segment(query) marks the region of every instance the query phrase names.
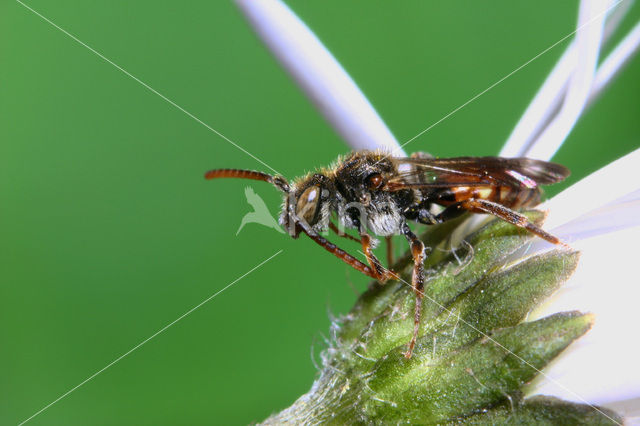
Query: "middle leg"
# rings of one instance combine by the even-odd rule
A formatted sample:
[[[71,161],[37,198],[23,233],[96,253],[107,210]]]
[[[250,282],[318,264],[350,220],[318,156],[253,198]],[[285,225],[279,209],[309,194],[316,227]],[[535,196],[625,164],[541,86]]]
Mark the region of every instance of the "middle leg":
[[[414,327],[412,337],[408,349],[404,354],[407,359],[411,358],[418,336],[420,324],[424,284],[425,275],[424,272],[425,246],[411,230],[405,222],[402,228],[402,232],[410,243],[412,255],[414,260],[414,265],[412,277],[412,286],[415,296]]]
[[[393,264],[394,260],[393,249],[393,237],[391,236],[387,236],[386,238],[385,236],[386,246],[387,266],[390,269]]]

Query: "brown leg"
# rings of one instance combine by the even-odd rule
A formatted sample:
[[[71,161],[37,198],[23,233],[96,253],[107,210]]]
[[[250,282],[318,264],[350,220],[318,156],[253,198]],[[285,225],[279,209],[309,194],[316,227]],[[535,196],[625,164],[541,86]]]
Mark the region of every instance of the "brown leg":
[[[361,262],[357,259],[313,231],[298,224],[298,230],[308,235],[311,239],[331,253],[349,265],[368,276],[375,279],[379,279],[379,274],[375,270]]]
[[[423,291],[424,285],[424,262],[425,254],[424,245],[405,223],[402,230],[404,234],[411,246],[412,255],[414,260],[414,267],[412,277],[412,286],[415,296],[414,325],[413,334],[408,349],[404,354],[407,359],[411,358],[417,339],[420,325],[421,313],[422,299],[424,295]]]
[[[360,236],[361,237],[362,247],[363,251],[366,256],[371,269],[375,271],[378,276],[374,277],[382,282],[384,282],[390,279],[397,279],[398,277],[391,271],[384,268],[374,254],[372,250],[371,243],[371,237],[366,232],[362,232]]]
[[[329,226],[330,230],[334,232],[337,235],[341,237],[349,239],[358,243],[361,244],[361,240],[349,234],[340,231],[333,222],[329,222]]]
[[[386,247],[387,265],[389,269],[393,263],[394,259],[393,252],[393,237],[391,236],[387,236],[386,238],[385,236],[386,243]]]
[[[486,213],[491,214],[501,219],[519,227],[523,228],[545,240],[553,244],[560,244],[566,247],[570,247],[558,238],[548,233],[528,220],[527,217],[499,204],[490,201],[479,199],[471,199],[461,202],[461,207],[475,213]]]

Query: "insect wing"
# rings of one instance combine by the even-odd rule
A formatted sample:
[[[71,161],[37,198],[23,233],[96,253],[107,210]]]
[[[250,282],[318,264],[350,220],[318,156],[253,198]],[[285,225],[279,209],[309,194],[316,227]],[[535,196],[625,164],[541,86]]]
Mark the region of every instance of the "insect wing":
[[[393,158],[398,173],[387,180],[385,189],[392,191],[408,188],[440,188],[460,186],[475,186],[498,185],[511,186],[515,188],[532,188],[561,181],[569,175],[569,170],[559,164],[528,158],[474,157],[437,158]]]

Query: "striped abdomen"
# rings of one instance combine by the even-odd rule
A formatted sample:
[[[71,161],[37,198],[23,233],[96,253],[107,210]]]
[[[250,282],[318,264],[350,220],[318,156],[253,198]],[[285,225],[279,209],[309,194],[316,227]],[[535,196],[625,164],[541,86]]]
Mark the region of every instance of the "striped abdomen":
[[[486,186],[456,186],[440,191],[434,198],[434,202],[445,206],[471,199],[482,199],[500,204],[508,208],[517,209],[536,205],[540,202],[541,190],[539,187],[531,188],[516,188],[509,186],[500,186],[488,185]]]

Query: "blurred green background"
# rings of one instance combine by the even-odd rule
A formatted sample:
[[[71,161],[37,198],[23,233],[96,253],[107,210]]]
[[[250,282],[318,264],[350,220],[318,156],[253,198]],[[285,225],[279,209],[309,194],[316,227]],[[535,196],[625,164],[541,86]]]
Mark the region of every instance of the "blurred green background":
[[[250,210],[243,191],[249,183],[276,214],[281,196],[269,185],[232,180],[205,182],[203,172],[216,167],[267,169],[15,1],[0,5],[0,366],[0,424],[14,424],[24,420],[279,250],[278,256],[33,419],[31,424],[244,424],[261,420],[307,391],[317,371],[312,361],[325,346],[330,313],[346,313],[368,280],[304,238],[297,240],[251,223],[235,236],[241,217]],[[290,178],[327,163],[348,150],[268,53],[231,2],[29,0],[25,3]],[[575,29],[578,1],[494,2],[354,1],[289,1],[358,82],[399,140],[407,140]],[[408,151],[425,150],[440,156],[495,154],[565,46],[564,42],[413,142]],[[555,159],[573,169],[568,185],[640,145],[640,58],[635,58],[595,105],[587,111]],[[634,6],[616,40],[640,18],[640,7]]]

